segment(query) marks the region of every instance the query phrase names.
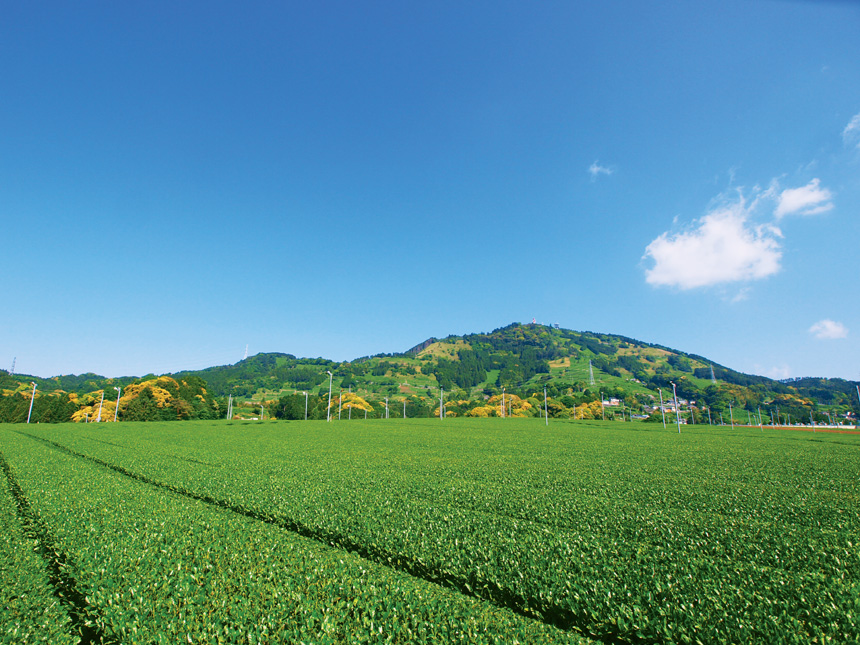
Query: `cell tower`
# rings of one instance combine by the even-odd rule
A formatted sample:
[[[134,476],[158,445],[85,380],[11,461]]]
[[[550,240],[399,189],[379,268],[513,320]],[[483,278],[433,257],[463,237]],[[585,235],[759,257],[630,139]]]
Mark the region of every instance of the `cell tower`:
[[[15,371],[16,357],[14,357],[13,360],[10,372],[10,376],[13,375],[14,375]]]
[[[246,346],[244,354],[243,360],[247,359],[248,355],[248,346],[246,343]]]
[[[593,372],[592,363],[590,359],[589,362],[589,384],[593,386],[594,384],[595,386],[595,381]]]
[[[711,374],[711,380],[713,384],[716,384],[716,381],[714,373],[713,367],[711,364],[710,368]]]

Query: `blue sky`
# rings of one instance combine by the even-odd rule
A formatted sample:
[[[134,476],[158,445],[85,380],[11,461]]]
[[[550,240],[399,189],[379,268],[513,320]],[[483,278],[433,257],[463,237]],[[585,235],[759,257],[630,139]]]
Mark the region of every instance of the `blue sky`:
[[[860,8],[855,2],[745,1],[711,2],[432,2],[289,2],[5,3],[0,11],[0,214],[3,260],[0,366],[40,377],[90,371],[109,376],[161,373],[236,362],[249,349],[341,360],[406,349],[430,336],[488,331],[515,321],[557,323],[566,328],[619,334],[695,353],[741,371],[780,378],[811,375],[860,379],[858,260],[860,233]]]

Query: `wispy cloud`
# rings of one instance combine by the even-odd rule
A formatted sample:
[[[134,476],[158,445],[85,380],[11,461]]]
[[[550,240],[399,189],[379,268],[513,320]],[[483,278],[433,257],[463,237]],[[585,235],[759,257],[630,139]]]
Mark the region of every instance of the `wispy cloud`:
[[[791,375],[791,368],[787,365],[784,364],[780,366],[774,366],[770,368],[766,371],[765,375],[775,380],[783,380],[789,378]]]
[[[646,282],[656,286],[671,286],[684,290],[721,284],[762,279],[780,271],[781,250],[778,238],[782,235],[775,226],[755,225],[750,220],[750,209],[741,196],[735,203],[718,207],[694,223],[690,230],[674,234],[664,233],[648,245],[643,259],[653,260],[653,266],[646,270]]]
[[[751,291],[750,287],[747,286],[740,289],[730,300],[731,303],[737,303],[748,300],[750,296]]]
[[[806,215],[812,215],[822,213],[833,209],[832,194],[828,189],[820,187],[820,182],[819,178],[814,178],[805,186],[797,188],[783,190],[779,195],[777,206],[774,214],[777,219],[793,214]]]
[[[828,319],[824,319],[812,325],[808,330],[815,338],[825,340],[846,338],[848,334],[848,329],[841,323]]]
[[[600,165],[596,159],[588,168],[588,172],[590,176],[592,181],[596,181],[597,178],[601,175],[612,175],[614,172],[614,168]]]
[[[845,145],[851,146],[855,146],[860,150],[860,112],[852,118],[843,131],[842,135]]]

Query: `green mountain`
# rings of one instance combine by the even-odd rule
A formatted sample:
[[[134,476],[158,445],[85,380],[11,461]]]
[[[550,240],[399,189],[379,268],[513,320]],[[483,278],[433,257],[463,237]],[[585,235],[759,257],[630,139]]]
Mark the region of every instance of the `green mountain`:
[[[824,423],[858,416],[857,383],[841,379],[807,378],[782,381],[741,373],[699,356],[621,336],[568,330],[537,324],[513,324],[490,332],[427,340],[400,354],[382,354],[341,362],[276,353],[259,354],[234,364],[172,374],[176,382],[203,379],[209,396],[219,400],[220,410],[226,409],[226,397],[233,396],[234,410],[259,410],[261,405],[288,416],[285,405],[290,404],[293,416],[304,413],[305,391],[308,395],[309,415],[324,419],[331,371],[331,389],[336,400],[342,391],[360,398],[351,405],[382,416],[387,396],[391,415],[421,416],[437,414],[441,395],[449,415],[483,416],[502,413],[502,394],[509,413],[521,416],[542,414],[545,390],[550,416],[573,418],[601,416],[658,419],[660,398],[669,403],[674,387],[685,419],[692,413],[697,423],[730,418],[746,423],[760,412],[766,418],[774,413],[783,421]],[[92,374],[37,380],[41,392],[51,387],[83,393],[120,384],[129,385],[141,379],[105,379]],[[18,394],[31,377],[0,375],[0,390],[14,381]],[[608,406],[595,405],[600,400],[611,402]]]

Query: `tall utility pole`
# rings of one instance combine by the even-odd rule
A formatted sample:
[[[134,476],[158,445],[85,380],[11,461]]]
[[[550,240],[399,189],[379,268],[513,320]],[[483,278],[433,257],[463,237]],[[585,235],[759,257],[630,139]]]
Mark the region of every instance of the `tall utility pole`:
[[[729,402],[730,412],[730,417],[732,430],[734,430],[733,416],[732,405],[733,401],[731,401]]]
[[[545,425],[548,426],[548,415],[547,396],[546,387],[544,387],[545,408]]]
[[[99,410],[96,422],[100,422],[103,402],[104,396],[104,390],[102,390],[101,398],[100,401]]]
[[[589,383],[592,387],[595,383],[592,364],[591,360],[589,360]]]
[[[227,418],[228,420],[231,418],[232,414],[232,394],[230,394],[228,398],[227,414]]]
[[[121,387],[114,387],[118,392],[115,408],[115,413],[114,422],[117,422],[118,416],[118,408],[120,397],[121,391]]]
[[[305,421],[307,421],[308,417],[308,393],[306,390],[304,393],[306,401],[305,408]]]
[[[662,417],[663,428],[665,429],[666,427],[665,414],[664,405],[662,397],[662,389],[658,387],[658,391],[660,396],[660,405]]]
[[[443,412],[443,389],[440,385],[440,420],[444,419]]]
[[[405,420],[406,416],[406,399],[404,399],[403,402],[403,417]]]
[[[681,433],[680,420],[679,407],[677,398],[676,387],[675,383],[671,382],[673,389],[674,405],[675,403],[676,420],[679,434]]]
[[[31,397],[31,401],[28,414],[27,422],[29,425],[30,421],[33,407],[33,405],[35,398],[36,384],[35,382],[31,382],[33,386]],[[14,360],[13,365],[14,367]]]
[[[341,419],[342,401],[342,387],[339,394],[339,397],[338,419],[339,420]]]
[[[501,403],[501,415],[503,419],[505,416],[505,388],[503,385],[503,391]]]
[[[330,383],[328,399],[327,418],[327,422],[330,422],[331,418],[331,406],[332,384],[332,380],[333,376],[331,371],[326,370],[330,377]]]

